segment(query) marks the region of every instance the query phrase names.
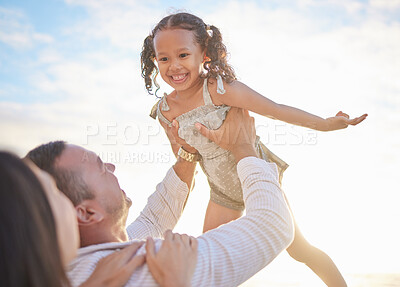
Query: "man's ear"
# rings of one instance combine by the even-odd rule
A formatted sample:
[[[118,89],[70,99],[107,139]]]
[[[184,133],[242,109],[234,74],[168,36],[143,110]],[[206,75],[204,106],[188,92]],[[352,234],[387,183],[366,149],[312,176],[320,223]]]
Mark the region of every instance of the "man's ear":
[[[80,226],[85,225],[90,225],[95,224],[100,222],[104,219],[104,215],[102,209],[101,209],[95,204],[93,204],[93,202],[89,200],[85,200],[79,204],[75,207],[77,214],[78,223]]]

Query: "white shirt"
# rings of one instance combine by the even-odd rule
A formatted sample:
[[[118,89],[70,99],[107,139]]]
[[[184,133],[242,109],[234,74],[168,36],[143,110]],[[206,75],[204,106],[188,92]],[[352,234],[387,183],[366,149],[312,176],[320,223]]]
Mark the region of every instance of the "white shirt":
[[[266,266],[282,251],[292,242],[294,232],[292,218],[278,183],[278,175],[276,165],[254,157],[248,157],[241,160],[237,167],[242,186],[246,210],[246,215],[237,220],[221,226],[198,237],[198,260],[192,280],[192,286],[238,286]],[[149,236],[161,237],[164,231],[173,228],[181,215],[186,197],[189,191],[185,183],[181,181],[171,167],[162,183],[158,184],[156,190],[150,197],[146,206],[140,215],[127,229],[130,240],[141,240]],[[98,261],[118,249],[127,246],[130,242],[120,243],[111,242],[81,248],[78,252],[78,256],[70,265],[68,276],[73,286],[78,286],[88,279],[95,268]],[[136,269],[126,286],[157,286],[146,265]],[[145,248],[141,247],[137,254],[145,254]],[[161,246],[162,240],[155,241],[157,249]]]

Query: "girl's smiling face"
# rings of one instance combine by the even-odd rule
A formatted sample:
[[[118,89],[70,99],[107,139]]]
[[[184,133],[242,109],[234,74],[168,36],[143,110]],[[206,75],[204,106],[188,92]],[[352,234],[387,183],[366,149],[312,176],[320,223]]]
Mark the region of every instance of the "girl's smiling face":
[[[187,90],[200,81],[200,76],[202,72],[202,63],[203,65],[205,55],[200,46],[195,40],[193,32],[188,30],[177,28],[179,29],[169,29],[158,31],[154,38],[154,50],[160,73],[163,80],[178,92]]]

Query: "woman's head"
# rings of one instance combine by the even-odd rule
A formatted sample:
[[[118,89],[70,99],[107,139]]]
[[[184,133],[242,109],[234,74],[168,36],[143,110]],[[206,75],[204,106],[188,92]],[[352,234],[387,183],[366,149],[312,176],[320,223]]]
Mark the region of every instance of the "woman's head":
[[[162,19],[155,27],[149,36],[145,39],[141,55],[141,61],[142,75],[145,80],[146,89],[151,93],[153,85],[153,80],[157,90],[159,87],[155,79],[159,72],[155,64],[156,59],[160,63],[157,57],[157,50],[154,44],[157,35],[167,30],[174,30],[179,29],[191,32],[193,41],[205,55],[198,64],[204,68],[206,77],[215,77],[219,75],[228,82],[232,82],[236,77],[232,67],[227,62],[227,53],[225,45],[222,42],[222,37],[218,28],[214,26],[209,26],[204,23],[203,20],[196,16],[188,13],[176,13],[168,16]]]
[[[75,258],[77,250],[79,247],[79,232],[76,213],[73,203],[68,198],[68,197],[57,188],[54,178],[48,173],[40,169],[34,164],[30,160],[26,160],[26,163],[39,180],[43,188],[52,211],[52,214],[54,218],[56,227],[57,239],[61,254],[62,263],[66,266],[71,260]]]
[[[4,286],[69,286],[64,270],[63,260],[71,257],[73,250],[67,251],[66,245],[58,246],[58,226],[60,222],[56,221],[57,213],[53,216],[52,210],[66,208],[65,204],[53,205],[58,200],[47,196],[51,191],[39,181],[37,177],[25,163],[15,156],[5,152],[0,152],[0,248],[2,256],[0,258],[0,280]],[[76,238],[76,232],[70,239]],[[74,234],[73,226],[70,233]]]

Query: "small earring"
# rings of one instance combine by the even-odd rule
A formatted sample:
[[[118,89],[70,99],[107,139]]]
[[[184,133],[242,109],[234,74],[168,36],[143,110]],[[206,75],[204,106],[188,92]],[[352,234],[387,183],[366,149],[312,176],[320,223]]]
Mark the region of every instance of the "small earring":
[[[210,38],[214,37],[213,36],[213,31],[209,25],[206,25],[206,31]]]

